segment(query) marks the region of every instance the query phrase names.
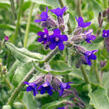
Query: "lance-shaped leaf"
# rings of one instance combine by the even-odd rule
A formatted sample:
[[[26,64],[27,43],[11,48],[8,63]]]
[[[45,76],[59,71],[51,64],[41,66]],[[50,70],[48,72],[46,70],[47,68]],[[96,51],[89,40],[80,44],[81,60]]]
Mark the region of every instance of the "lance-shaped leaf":
[[[42,55],[39,53],[35,53],[31,52],[24,48],[19,48],[14,45],[11,43],[7,42],[6,45],[6,46],[11,52],[14,57],[20,61],[26,63],[26,62],[30,62],[34,60],[35,61],[41,61],[44,57],[44,55]]]

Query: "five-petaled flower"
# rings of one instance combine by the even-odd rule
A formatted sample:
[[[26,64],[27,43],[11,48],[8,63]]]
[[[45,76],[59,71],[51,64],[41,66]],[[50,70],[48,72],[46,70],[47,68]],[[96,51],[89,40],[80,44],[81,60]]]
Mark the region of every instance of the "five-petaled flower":
[[[65,89],[70,89],[71,88],[70,84],[73,82],[63,83],[63,81],[60,85],[59,95],[62,96]]]
[[[39,86],[38,90],[40,90],[40,93],[43,94],[47,91],[48,94],[51,95],[53,94],[53,89],[49,82],[45,81],[47,82],[44,83],[40,86]]]
[[[109,30],[103,30],[102,36],[105,38],[105,37],[109,37]]]
[[[96,36],[95,35],[91,35],[93,31],[94,30],[90,29],[89,30],[84,32],[86,37],[85,36],[85,40],[87,43],[91,43],[91,39],[92,41],[96,39]]]
[[[46,7],[46,11],[42,12],[40,16],[41,19],[37,19],[35,20],[36,24],[38,22],[44,21],[47,21],[48,17],[48,7]]]
[[[84,22],[83,18],[81,17],[77,18],[76,16],[76,20],[77,22],[79,27],[85,28],[89,26],[90,26],[91,22]]]
[[[41,31],[36,34],[41,37],[37,39],[37,41],[42,43],[45,44],[47,43],[49,35],[48,36],[48,31],[45,27],[44,32]]]
[[[91,66],[91,60],[96,60],[96,58],[97,58],[95,54],[98,50],[93,50],[91,51],[86,51],[84,54],[87,64]]]
[[[64,50],[64,46],[63,42],[68,40],[68,39],[67,35],[62,35],[60,30],[58,28],[53,30],[53,34],[49,37],[50,44],[49,47],[51,50],[55,49],[56,46],[60,47],[59,48],[59,50]]]
[[[28,87],[26,89],[27,92],[32,91],[33,91],[33,95],[36,96],[37,93],[38,95],[37,84],[33,83],[35,82],[30,83],[25,81],[24,84],[28,85]]]
[[[62,17],[65,12],[67,9],[66,7],[61,8],[63,9],[59,8],[58,8],[50,10],[50,11],[56,15],[58,17]]]

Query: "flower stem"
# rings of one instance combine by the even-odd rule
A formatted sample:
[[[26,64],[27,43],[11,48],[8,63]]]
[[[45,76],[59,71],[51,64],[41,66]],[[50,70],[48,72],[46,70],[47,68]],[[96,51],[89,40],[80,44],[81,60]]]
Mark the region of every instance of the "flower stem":
[[[12,94],[10,98],[8,100],[7,105],[12,105],[14,101],[18,95],[20,91],[24,85],[24,81],[29,81],[32,76],[34,72],[34,68],[32,71],[28,73],[25,77],[19,84]]]
[[[69,34],[72,33],[72,30],[69,20],[67,24],[68,28],[68,32]],[[62,0],[58,0],[61,7],[62,9],[64,6],[64,4]]]
[[[12,37],[12,39],[11,39],[14,44],[16,44],[18,36],[18,34],[20,26],[20,21],[22,12],[22,8],[24,0],[20,0],[20,5],[18,14],[17,19],[16,29],[14,35]]]
[[[79,17],[82,16],[81,8],[82,0],[77,0],[77,13]]]
[[[81,69],[84,79],[86,83],[90,83],[88,77],[87,73],[85,71],[83,66],[81,65],[80,69]]]
[[[101,84],[101,81],[99,73],[97,67],[97,63],[95,59],[94,62],[94,69],[96,76],[96,78],[99,84]]]
[[[58,48],[57,48],[53,50],[52,50],[45,58],[43,62],[44,64],[44,62],[48,62],[58,51]]]
[[[32,14],[34,6],[34,4],[32,3],[29,16],[28,15],[28,20],[26,28],[26,31],[24,39],[24,47],[26,48],[27,47],[28,37],[30,25]]]
[[[14,0],[10,0],[12,13],[13,15],[14,20],[17,19],[17,15],[15,9],[15,7]]]

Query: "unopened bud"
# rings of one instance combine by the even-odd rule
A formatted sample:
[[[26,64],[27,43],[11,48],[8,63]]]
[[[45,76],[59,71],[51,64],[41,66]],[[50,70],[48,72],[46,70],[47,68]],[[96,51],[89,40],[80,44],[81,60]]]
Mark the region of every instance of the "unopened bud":
[[[104,10],[103,13],[103,17],[106,17],[107,13],[107,10]]]
[[[104,67],[106,65],[106,61],[100,61],[100,67]]]

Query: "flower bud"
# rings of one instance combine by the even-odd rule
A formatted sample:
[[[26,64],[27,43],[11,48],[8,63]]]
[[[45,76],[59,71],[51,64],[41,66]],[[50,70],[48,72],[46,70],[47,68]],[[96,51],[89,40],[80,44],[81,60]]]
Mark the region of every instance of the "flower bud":
[[[104,43],[107,50],[109,53],[109,37],[108,37],[104,39]]]
[[[100,67],[104,67],[105,66],[107,62],[105,61],[100,61]]]

